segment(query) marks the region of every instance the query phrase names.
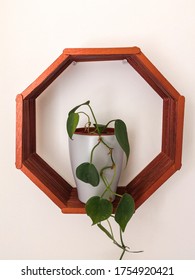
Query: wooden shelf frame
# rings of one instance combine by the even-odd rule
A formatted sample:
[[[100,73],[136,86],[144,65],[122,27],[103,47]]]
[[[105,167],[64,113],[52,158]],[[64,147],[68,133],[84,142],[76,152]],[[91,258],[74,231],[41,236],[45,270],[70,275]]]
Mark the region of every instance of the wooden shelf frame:
[[[129,48],[95,48],[65,49],[61,55],[28,87],[22,93],[17,95],[16,100],[16,168],[20,169],[24,174],[28,177],[59,207],[63,213],[85,213],[84,204],[78,200],[76,188],[72,187],[36,153],[36,98],[73,62],[98,61],[121,60],[126,60],[154,90],[163,100],[162,146],[160,152],[126,187],[118,188],[121,193],[128,192],[134,197],[137,208],[146,200],[170,177],[181,168],[184,109],[185,100],[148,59],[141,51],[138,47],[131,47]]]

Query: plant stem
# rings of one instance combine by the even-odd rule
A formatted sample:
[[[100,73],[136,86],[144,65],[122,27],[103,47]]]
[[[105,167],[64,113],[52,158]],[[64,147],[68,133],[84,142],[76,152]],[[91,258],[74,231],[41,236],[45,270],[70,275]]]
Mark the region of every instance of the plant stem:
[[[111,167],[106,167],[102,169],[100,173],[100,176],[106,188],[101,196],[102,198],[103,196],[108,190],[115,195],[119,197],[121,197],[123,196],[115,192],[110,188],[113,182],[115,175],[116,177],[116,172],[114,173],[111,181],[110,184],[107,182],[106,183],[106,178],[103,174],[103,172],[106,168],[107,169]]]
[[[103,227],[101,223],[98,224],[98,227],[111,239],[116,246],[123,250],[124,250],[124,247],[118,243],[114,237],[114,236],[111,224],[108,219],[106,220],[109,226],[110,230],[110,233],[104,226]],[[126,252],[127,251],[129,250],[126,250],[127,247],[125,247]]]
[[[91,151],[90,159],[90,163],[92,163],[93,158],[93,154],[95,149],[100,143],[100,141],[98,141],[98,142],[93,148]]]
[[[97,121],[93,111],[90,105],[88,103],[88,106],[90,110],[94,120],[98,134],[100,135],[101,134],[99,129]]]
[[[107,128],[109,124],[116,121],[116,119],[109,121],[106,125],[105,127]]]
[[[86,115],[88,119],[88,122],[90,125],[91,121],[90,123],[90,119],[89,115],[82,111],[79,111],[78,114],[82,114]]]
[[[116,175],[116,167],[115,162],[113,158],[113,148],[112,148],[106,143],[104,141],[101,136],[100,138],[100,142],[101,142],[108,148],[110,156],[112,162],[112,166],[108,166],[101,169],[100,174],[100,176],[105,185],[106,189],[105,190],[101,196],[102,198],[103,196],[108,190],[113,193],[113,194],[117,196],[121,197],[123,196],[116,193],[117,192],[112,191],[112,189],[110,188],[113,182]],[[103,173],[105,172],[103,171],[107,169],[114,169],[114,173],[112,179],[110,183],[107,182],[106,178]]]
[[[107,222],[109,226],[110,230],[113,240],[115,240],[114,237],[114,236],[111,224],[107,218]]]
[[[126,247],[123,240],[122,233],[122,229],[120,227],[120,237],[121,243],[123,247]]]
[[[122,260],[124,255],[126,251],[126,249],[124,248],[122,253],[119,259],[120,260]]]
[[[102,138],[101,136],[101,142],[108,148],[110,156],[113,166],[115,165],[115,163],[113,157],[113,148],[112,148],[106,144]]]

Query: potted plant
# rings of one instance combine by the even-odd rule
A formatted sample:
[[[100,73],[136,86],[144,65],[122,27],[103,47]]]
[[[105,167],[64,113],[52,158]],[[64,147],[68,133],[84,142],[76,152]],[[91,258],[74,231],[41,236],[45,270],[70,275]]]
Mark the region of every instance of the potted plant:
[[[124,245],[123,234],[128,223],[135,211],[135,205],[133,197],[127,193],[122,194],[117,193],[117,187],[122,167],[123,157],[124,153],[126,157],[126,164],[127,164],[130,152],[130,148],[129,143],[126,125],[121,119],[110,120],[106,125],[98,123],[89,101],[88,101],[75,107],[69,112],[67,120],[67,130],[69,137],[69,146],[72,169],[78,190],[78,196],[81,201],[85,203],[86,214],[91,218],[93,225],[97,225],[113,242],[117,246],[123,250],[120,257],[121,260],[126,252],[141,252],[139,251],[130,251],[128,246]],[[120,241],[116,241],[110,220],[112,219],[119,225]],[[84,115],[88,118],[85,126],[81,128],[77,128],[79,123],[80,115]],[[119,201],[117,205],[115,213],[113,215],[113,206],[112,202],[116,197],[119,197]],[[87,107],[92,117],[87,113],[79,109],[83,106]],[[101,223],[105,221],[107,223],[108,229]],[[114,128],[108,126],[113,123],[114,124]]]

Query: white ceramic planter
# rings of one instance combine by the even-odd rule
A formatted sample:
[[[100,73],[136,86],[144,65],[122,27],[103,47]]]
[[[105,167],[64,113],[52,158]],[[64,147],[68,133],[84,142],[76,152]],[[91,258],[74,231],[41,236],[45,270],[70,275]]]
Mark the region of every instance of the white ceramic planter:
[[[73,140],[69,139],[69,150],[71,163],[73,174],[75,180],[78,193],[78,197],[81,202],[86,203],[89,198],[93,196],[101,196],[105,189],[105,186],[101,178],[99,185],[95,187],[87,183],[83,182],[76,177],[76,168],[82,163],[90,161],[90,156],[92,148],[97,144],[99,137],[98,135],[88,134],[81,134],[77,131],[73,136]],[[113,133],[108,135],[106,134],[101,136],[104,141],[111,147],[114,148],[113,153],[113,158],[115,162],[116,166],[116,175],[112,184],[111,188],[115,193],[117,188],[122,168],[123,162],[123,151],[117,141],[113,129]],[[99,172],[103,167],[111,165],[111,160],[108,154],[108,149],[101,142],[100,145],[95,149],[93,159],[93,163],[96,167]],[[109,183],[112,179],[113,175],[113,170],[109,169],[104,172]],[[103,197],[113,201],[115,196],[111,191],[107,191]]]

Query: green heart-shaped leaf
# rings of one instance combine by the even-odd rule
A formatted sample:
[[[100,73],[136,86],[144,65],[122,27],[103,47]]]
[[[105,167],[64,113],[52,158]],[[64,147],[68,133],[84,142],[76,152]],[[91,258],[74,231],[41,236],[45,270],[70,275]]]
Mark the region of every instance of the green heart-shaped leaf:
[[[111,216],[113,209],[112,203],[106,199],[102,198],[101,198],[98,196],[94,196],[89,199],[86,204],[85,207],[87,215],[92,219],[93,225],[101,222],[107,219]]]
[[[72,137],[77,127],[79,120],[79,114],[77,113],[72,113],[70,114],[69,115],[67,121],[67,131],[70,138],[72,139]]]
[[[128,160],[130,152],[130,148],[128,138],[127,130],[126,125],[122,120],[118,119],[115,122],[115,135],[119,144],[125,153],[126,155],[126,160],[127,158],[126,162],[128,162]]]
[[[96,186],[99,184],[100,179],[99,174],[96,168],[93,164],[88,162],[85,162],[83,163],[77,167],[76,172],[76,174],[77,178],[86,183],[88,183],[95,187]]]
[[[120,200],[120,201],[117,207],[115,215],[115,220],[120,226],[123,232],[124,232],[125,229],[127,224],[131,218],[135,211],[135,205],[134,200],[130,194],[125,193]]]

